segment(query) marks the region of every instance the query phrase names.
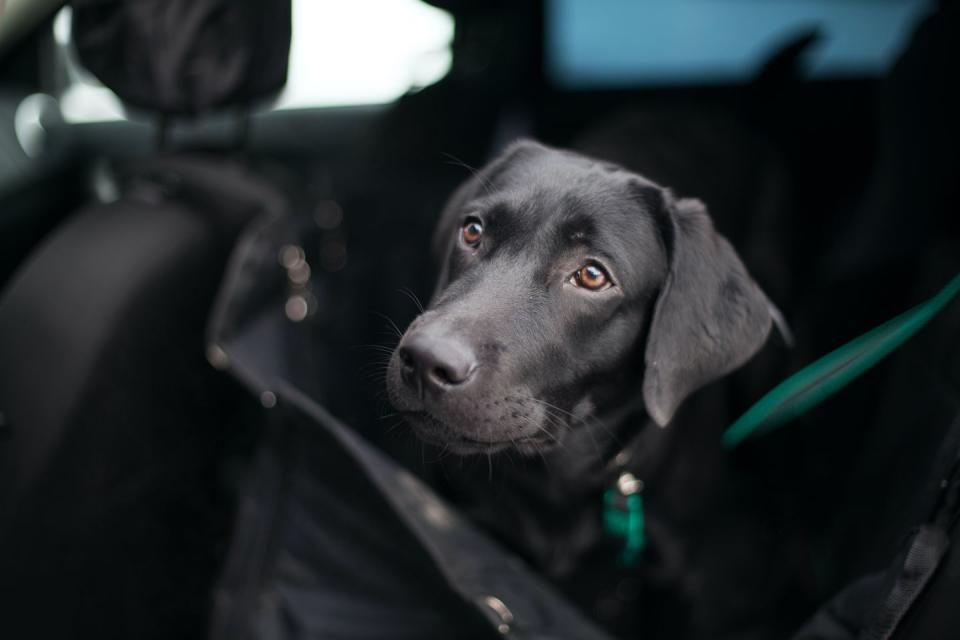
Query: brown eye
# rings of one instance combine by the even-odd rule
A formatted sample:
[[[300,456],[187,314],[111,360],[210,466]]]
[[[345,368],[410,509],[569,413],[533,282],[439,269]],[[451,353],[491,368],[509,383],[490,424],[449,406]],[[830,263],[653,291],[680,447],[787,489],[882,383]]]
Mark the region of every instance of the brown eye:
[[[464,243],[471,247],[475,247],[479,244],[483,231],[483,224],[478,220],[473,219],[467,220],[462,229],[462,236]]]
[[[592,291],[597,291],[605,289],[612,285],[609,277],[605,270],[598,264],[591,262],[581,267],[573,276],[576,285]]]

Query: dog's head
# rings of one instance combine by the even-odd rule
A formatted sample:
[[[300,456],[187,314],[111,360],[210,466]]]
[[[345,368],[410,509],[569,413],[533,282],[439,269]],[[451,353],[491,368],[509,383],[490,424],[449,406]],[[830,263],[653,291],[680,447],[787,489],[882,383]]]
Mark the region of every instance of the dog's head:
[[[684,398],[699,387],[740,366],[760,348],[770,331],[773,309],[728,242],[716,232],[701,201],[674,198],[669,191],[618,167],[530,142],[517,143],[457,190],[442,215],[433,244],[443,267],[429,308],[410,325],[391,358],[386,379],[391,401],[424,440],[439,443],[458,453],[493,451],[511,446],[525,453],[549,447],[592,414],[641,397],[649,416],[664,427]]]

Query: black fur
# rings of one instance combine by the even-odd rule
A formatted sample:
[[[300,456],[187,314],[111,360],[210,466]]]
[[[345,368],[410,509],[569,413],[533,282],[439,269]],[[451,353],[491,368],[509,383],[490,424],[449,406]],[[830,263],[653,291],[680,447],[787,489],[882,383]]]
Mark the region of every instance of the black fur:
[[[594,607],[605,587],[616,588],[624,575],[615,568],[599,527],[600,494],[610,479],[610,461],[626,443],[639,443],[631,455],[650,477],[671,456],[678,440],[647,422],[668,426],[681,402],[696,389],[744,364],[767,340],[775,310],[750,276],[729,243],[716,232],[701,201],[676,198],[666,189],[622,168],[531,142],[515,144],[456,191],[442,214],[433,243],[442,267],[432,301],[407,330],[391,360],[387,378],[390,400],[423,439],[458,454],[495,454],[479,480],[476,465],[451,466],[451,493],[479,520],[587,606]],[[615,285],[597,293],[573,285],[571,277],[588,260],[600,261]],[[654,513],[650,518],[650,538],[658,538],[658,566],[675,567],[684,553],[674,538],[657,530],[663,524]],[[476,250],[461,241],[461,230],[468,217],[480,220],[485,230]],[[423,367],[440,367],[440,380],[421,376]],[[512,450],[521,453],[520,459],[503,460]],[[634,627],[616,622],[621,631]]]

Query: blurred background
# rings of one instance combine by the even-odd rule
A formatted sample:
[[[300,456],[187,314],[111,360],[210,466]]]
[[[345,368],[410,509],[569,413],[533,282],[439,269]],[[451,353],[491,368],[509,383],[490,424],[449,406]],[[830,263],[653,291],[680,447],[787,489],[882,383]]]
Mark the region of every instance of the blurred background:
[[[400,463],[429,480],[420,450],[389,423],[378,366],[396,337],[388,325],[404,328],[431,293],[435,266],[429,258],[431,225],[454,188],[511,141],[524,136],[623,164],[684,195],[699,197],[796,333],[796,347],[734,377],[713,420],[722,428],[789,372],[932,295],[960,268],[957,6],[934,0],[319,0],[267,1],[7,0],[0,16],[0,609],[18,637],[206,637],[216,608],[225,608],[222,577],[236,542],[238,512],[269,430],[273,378],[291,382]],[[887,563],[911,523],[960,401],[956,308],[914,344],[790,428],[738,451],[733,463],[777,513],[779,530],[809,541],[803,553],[801,588],[782,594],[784,627],[796,628],[844,584]],[[225,344],[248,366],[238,373]]]

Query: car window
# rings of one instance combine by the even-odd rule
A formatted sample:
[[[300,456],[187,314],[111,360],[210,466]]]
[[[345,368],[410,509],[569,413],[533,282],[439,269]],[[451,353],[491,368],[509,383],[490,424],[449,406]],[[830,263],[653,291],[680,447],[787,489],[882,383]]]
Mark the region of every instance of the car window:
[[[749,81],[771,55],[794,39],[816,29],[819,37],[801,61],[808,77],[877,76],[887,70],[902,50],[919,19],[931,12],[934,4],[929,0],[780,0],[773,2],[765,0],[547,0],[546,51],[547,70],[552,82],[562,88],[577,89],[642,85],[736,83]]]
[[[451,14],[417,0],[293,0],[292,35],[288,83],[272,108],[290,109],[387,103],[410,91],[432,84],[444,76],[450,68],[454,22]],[[71,47],[71,14],[68,6],[54,20],[54,37],[67,80],[58,98],[66,122],[95,122],[124,119],[124,111],[119,99],[79,65]]]

